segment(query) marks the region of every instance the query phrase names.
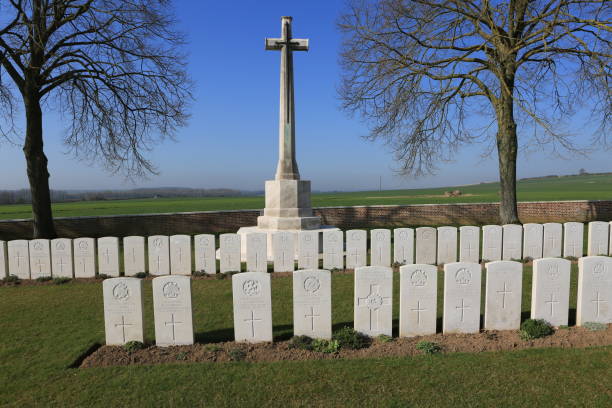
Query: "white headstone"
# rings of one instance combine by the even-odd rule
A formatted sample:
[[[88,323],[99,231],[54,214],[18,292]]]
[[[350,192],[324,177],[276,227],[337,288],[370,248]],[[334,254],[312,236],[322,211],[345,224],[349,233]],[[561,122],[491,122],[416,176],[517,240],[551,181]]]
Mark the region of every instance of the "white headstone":
[[[570,274],[571,262],[567,260],[559,258],[544,258],[539,260],[534,261],[533,270],[531,316],[532,319],[543,319],[555,326],[568,325],[569,304]]]
[[[148,236],[148,262],[149,274],[158,276],[170,274],[170,270],[169,237],[161,235]]]
[[[475,226],[463,226],[459,228],[460,234],[460,247],[459,262],[468,262],[479,263],[480,259],[480,228]]]
[[[370,253],[370,264],[373,266],[391,266],[391,232],[387,229],[373,229],[370,233],[370,240],[371,244]]]
[[[422,264],[413,264],[400,266],[400,316],[399,331],[400,337],[411,337],[436,333],[437,303],[437,267],[432,265]]]
[[[436,264],[436,229],[431,227],[420,227],[416,229],[416,249],[415,262],[418,264]]]
[[[523,257],[525,258],[538,259],[542,258],[543,250],[543,234],[544,228],[542,224],[531,223],[527,223],[523,225]]]
[[[501,226],[497,225],[486,225],[482,227],[483,233],[482,260],[487,261],[498,261],[502,259],[502,240],[503,230]]]
[[[255,233],[257,232],[247,234],[246,239],[246,270],[249,272],[267,272],[267,233]]]
[[[192,316],[191,279],[187,276],[172,275],[154,278],[152,282],[155,328],[156,346],[190,345],[194,343],[194,334]]]
[[[480,264],[472,263],[457,263],[444,264],[444,298],[443,333],[474,333],[479,331],[480,321],[481,285],[481,268]]]
[[[125,277],[107,279],[103,281],[104,315],[105,319],[106,345],[122,345],[130,341],[144,341],[143,320],[143,311],[142,280],[137,278]]]
[[[124,269],[125,276],[132,276],[146,271],[145,262],[145,239],[141,236],[129,236],[123,238],[123,247]]]
[[[94,238],[77,238],[73,240],[74,268],[74,272],[75,278],[90,278],[95,277],[96,272],[95,259],[96,250]]]
[[[294,336],[304,335],[314,338],[319,338],[330,339],[332,334],[331,305],[331,272],[324,270],[299,270],[293,273],[293,310],[294,332]]]
[[[595,221],[593,222],[589,222],[588,227],[588,256],[608,255],[609,223],[600,221]]]
[[[318,269],[319,265],[319,231],[309,231],[305,230],[298,233],[298,269]]]
[[[364,230],[348,230],[346,233],[346,265],[347,269],[355,269],[355,268],[367,265],[367,232]]]
[[[8,247],[9,269],[9,274],[16,276],[21,279],[30,279],[29,245],[27,240],[13,240],[8,242],[7,247]]]
[[[215,236],[212,234],[201,234],[194,237],[195,268],[195,270],[199,272],[204,272],[208,274],[216,274],[217,270],[216,259],[216,253]]]
[[[457,262],[457,228],[455,227],[444,226],[437,229],[438,244],[437,247],[437,264],[439,265],[449,263]]]
[[[239,235],[234,233],[227,233],[225,234],[221,234],[219,239],[220,243],[220,273],[233,272],[241,272],[241,239]]]
[[[98,239],[98,272],[105,275],[115,277],[119,276],[120,272],[119,261],[119,242],[117,237],[103,237]]]
[[[295,236],[293,232],[280,231],[272,233],[272,250],[274,265],[274,272],[293,272],[295,269]]]
[[[72,278],[73,276],[72,242],[70,239],[62,238],[51,240],[52,275],[55,277],[63,277]]]
[[[29,241],[30,267],[31,272],[30,274],[32,280],[40,277],[51,277],[50,241],[46,239],[37,239]]]
[[[273,338],[272,331],[271,292],[270,279],[270,275],[266,273],[256,272],[246,272],[233,275],[232,280],[235,341],[239,342],[243,341],[250,342],[271,342]]]
[[[502,260],[509,260],[522,259],[522,240],[523,230],[521,225],[513,224],[508,224],[503,226],[503,243],[502,247],[503,249]]]
[[[522,281],[523,272],[521,263],[513,261],[495,261],[486,264],[486,288],[485,311],[484,328],[487,330],[519,330],[521,319]]]
[[[414,229],[410,228],[396,228],[394,231],[394,262],[404,265],[413,264],[414,262]]]
[[[382,334],[392,336],[392,319],[393,273],[391,267],[377,266],[367,266],[355,269],[355,274],[354,329],[359,332],[372,337],[378,336]]]
[[[564,239],[563,248],[564,246],[563,256],[566,257],[570,256],[572,257],[579,258],[583,256],[584,225],[583,223],[573,222],[568,222],[564,224]]]
[[[190,235],[174,235],[170,237],[170,254],[171,274],[176,275],[191,275],[192,271],[192,262],[191,239]]]
[[[0,279],[2,279],[8,276],[8,270],[7,253],[6,242],[0,240]]]
[[[323,231],[323,268],[327,270],[336,269],[344,269],[343,242],[343,232],[340,230]]]
[[[605,324],[612,323],[612,258],[600,256],[586,257],[580,258],[578,263],[579,267],[577,305],[576,324],[580,326],[587,322],[596,322]]]
[[[543,257],[561,257],[562,251],[562,225],[559,223],[544,223],[544,230]]]

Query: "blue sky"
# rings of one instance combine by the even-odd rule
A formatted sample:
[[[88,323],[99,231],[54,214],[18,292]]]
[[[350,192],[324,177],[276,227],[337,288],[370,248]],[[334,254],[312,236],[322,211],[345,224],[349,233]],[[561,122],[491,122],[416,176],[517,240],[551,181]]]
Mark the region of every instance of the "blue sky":
[[[313,191],[378,189],[379,177],[383,177],[383,188],[415,188],[466,184],[498,180],[496,155],[484,160],[480,156],[487,146],[468,146],[460,151],[452,162],[440,164],[437,175],[416,179],[396,176],[392,153],[382,143],[365,141],[368,127],[357,118],[350,118],[340,110],[336,90],[340,77],[338,55],[341,39],[335,24],[344,6],[344,0],[282,1],[264,1],[246,0],[226,2],[177,0],[177,13],[182,29],[189,37],[190,72],[197,84],[189,127],[180,130],[176,142],[168,141],[156,147],[148,154],[161,174],[133,183],[104,171],[102,166],[81,162],[66,154],[61,142],[63,129],[57,118],[50,113],[45,116],[45,140],[53,189],[83,189],[176,186],[203,188],[222,187],[262,191],[264,181],[273,178],[276,166],[278,133],[279,52],[264,51],[264,38],[280,36],[280,15],[292,15],[294,37],[310,38],[310,51],[294,55],[295,81],[297,155],[302,178],[311,180]],[[575,173],[582,167],[591,172],[611,171],[608,152],[599,152],[588,157],[559,158],[547,152],[520,155],[518,177]],[[0,189],[24,188],[28,185],[21,147],[2,143],[0,149]]]

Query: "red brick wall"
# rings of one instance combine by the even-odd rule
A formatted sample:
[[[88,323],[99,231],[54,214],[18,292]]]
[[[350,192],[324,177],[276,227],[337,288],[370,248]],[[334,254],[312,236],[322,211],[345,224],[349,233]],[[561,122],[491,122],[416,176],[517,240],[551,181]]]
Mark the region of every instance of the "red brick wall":
[[[59,236],[72,238],[87,236],[91,237],[141,235],[145,236],[159,234],[168,235],[181,233],[186,234],[233,232],[243,226],[255,225],[260,210],[227,211],[111,216],[63,218],[57,218],[55,222]],[[498,212],[499,204],[495,203],[474,204],[441,204],[419,205],[382,206],[328,207],[314,209],[315,213],[321,216],[325,224],[334,225],[343,229],[374,227],[460,225],[499,224]],[[597,220],[607,221],[612,220],[612,201],[563,201],[559,202],[519,202],[519,215],[522,222],[565,222],[569,221],[586,222]],[[27,220],[0,221],[0,240],[6,240],[31,237],[31,221]]]

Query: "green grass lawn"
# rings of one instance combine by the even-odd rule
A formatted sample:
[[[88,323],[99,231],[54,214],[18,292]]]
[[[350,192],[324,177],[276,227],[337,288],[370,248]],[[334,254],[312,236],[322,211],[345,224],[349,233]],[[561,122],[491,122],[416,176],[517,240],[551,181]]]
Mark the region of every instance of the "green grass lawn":
[[[121,407],[204,406],[354,406],[358,407],[381,406],[450,406],[611,406],[612,347],[580,349],[551,349],[471,354],[452,354],[406,358],[258,363],[179,363],[168,365],[78,369],[67,368],[73,361],[93,344],[104,342],[104,331],[101,283],[71,283],[65,285],[0,287],[0,405],[20,407],[31,406],[117,406]],[[198,342],[229,341],[232,337],[231,280],[193,280],[194,320]],[[272,282],[274,333],[276,339],[292,336],[291,278],[274,278]],[[353,275],[333,275],[333,321],[336,328],[352,322]],[[151,282],[145,282],[145,319],[147,340],[153,341]],[[531,268],[525,268],[523,311],[527,312],[530,304]],[[399,284],[395,273],[394,292],[394,319],[397,327]],[[576,267],[572,271],[571,309],[576,305]],[[441,273],[437,313],[441,317]]]
[[[54,217],[61,217],[128,214],[160,213],[221,210],[259,209],[264,207],[264,197],[222,197],[218,198],[170,198],[130,200],[117,200],[53,204]],[[399,190],[339,193],[312,194],[312,203],[313,207],[394,204],[460,203],[478,202],[495,202],[499,200],[499,183],[487,183],[477,185],[428,189]],[[612,175],[588,175],[518,181],[518,201],[590,200],[612,200]],[[31,218],[31,207],[27,205],[0,205],[0,219]],[[443,192],[458,189],[462,191],[463,196],[450,198],[443,197]]]

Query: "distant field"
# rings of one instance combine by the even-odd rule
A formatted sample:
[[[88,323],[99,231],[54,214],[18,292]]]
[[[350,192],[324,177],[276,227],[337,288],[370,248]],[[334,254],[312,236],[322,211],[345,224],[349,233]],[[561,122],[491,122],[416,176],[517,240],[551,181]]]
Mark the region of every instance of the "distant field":
[[[60,217],[131,214],[224,210],[255,209],[264,208],[264,197],[216,197],[214,198],[171,198],[98,201],[53,204],[54,216]],[[487,183],[478,185],[424,189],[420,189],[314,194],[312,198],[313,207],[368,205],[376,205],[385,204],[390,205],[444,203],[495,202],[499,200],[499,183]],[[612,200],[612,175],[600,175],[572,176],[521,181],[518,184],[518,201],[594,200]],[[31,205],[0,205],[0,219],[31,218]],[[463,196],[450,198],[444,196],[444,191],[460,189]]]

